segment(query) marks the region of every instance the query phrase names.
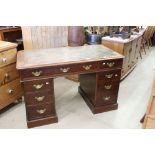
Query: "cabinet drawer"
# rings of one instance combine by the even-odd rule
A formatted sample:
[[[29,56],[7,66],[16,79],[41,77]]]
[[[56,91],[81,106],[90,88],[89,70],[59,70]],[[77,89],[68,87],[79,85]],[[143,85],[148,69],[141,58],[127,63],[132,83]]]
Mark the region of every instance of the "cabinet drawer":
[[[98,81],[97,87],[97,91],[101,92],[101,93],[114,91],[118,91],[119,87],[119,82],[115,81],[117,82],[113,81],[109,82],[103,81]]]
[[[11,50],[5,51],[0,53],[0,68],[13,63],[16,62],[16,58],[17,50],[15,49],[9,49]]]
[[[27,119],[28,121],[42,118],[54,115],[55,113],[55,111],[53,105],[49,103],[50,104],[35,106],[27,107],[26,110],[27,115]]]
[[[87,63],[75,64],[65,65],[53,66],[44,68],[32,69],[26,70],[22,70],[20,71],[21,75],[21,78],[22,80],[27,79],[32,79],[30,78],[37,79],[42,78],[50,76],[63,75],[69,74],[82,73],[88,73],[93,71],[97,71],[98,69],[98,63],[96,62],[88,62]]]
[[[53,79],[45,79],[41,80],[36,80],[23,82],[24,88],[24,89],[26,92],[41,91],[49,90],[53,89]]]
[[[119,81],[121,76],[121,69],[116,69],[118,70],[113,70],[101,72],[97,74],[98,79],[99,81],[108,82],[115,81]]]
[[[40,92],[36,92],[30,93],[25,93],[25,101],[27,106],[36,105],[45,104],[49,102],[53,101],[53,97],[52,93],[54,92],[48,91],[44,91]]]
[[[114,91],[110,92],[103,92],[105,93],[102,92],[98,93],[97,98],[96,106],[98,106],[110,104],[116,104],[117,102],[118,91]]]
[[[17,78],[19,75],[18,71],[16,69],[16,64],[14,64],[16,63],[12,64],[2,68],[0,68],[0,86],[2,83],[5,84]]]
[[[21,80],[17,79],[13,81],[0,87],[0,109],[1,109],[6,106],[13,102],[14,101],[19,98],[23,95],[23,90],[21,86],[20,81]]]
[[[99,62],[99,68],[102,69],[117,69],[115,68],[121,69],[122,67],[123,59],[119,59],[115,60],[108,60]]]

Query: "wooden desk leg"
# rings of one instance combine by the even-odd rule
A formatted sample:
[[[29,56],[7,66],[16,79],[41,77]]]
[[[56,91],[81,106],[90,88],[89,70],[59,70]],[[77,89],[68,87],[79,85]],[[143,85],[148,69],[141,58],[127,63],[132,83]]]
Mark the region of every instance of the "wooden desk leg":
[[[49,82],[48,83],[42,80],[31,81],[27,86],[27,85],[26,81],[24,85],[25,94],[24,92],[25,102],[26,112],[27,120],[27,124],[28,128],[36,127],[38,126],[45,125],[58,122],[58,120],[55,108],[54,88],[54,83],[53,79],[47,79]],[[41,83],[45,86],[41,88],[40,88],[35,91],[34,90],[34,82],[36,86],[37,84],[35,83]],[[26,88],[27,87],[31,87],[33,89],[28,89],[28,92]],[[48,84],[48,88],[47,89],[46,83]],[[32,86],[31,84],[32,82]]]
[[[104,74],[108,72],[96,73],[84,74],[80,75],[79,80],[80,81],[79,92],[91,110],[94,114],[109,111],[114,110],[118,108],[117,99],[119,86],[121,70],[118,70],[118,76],[114,83],[112,80],[110,80],[106,81]]]

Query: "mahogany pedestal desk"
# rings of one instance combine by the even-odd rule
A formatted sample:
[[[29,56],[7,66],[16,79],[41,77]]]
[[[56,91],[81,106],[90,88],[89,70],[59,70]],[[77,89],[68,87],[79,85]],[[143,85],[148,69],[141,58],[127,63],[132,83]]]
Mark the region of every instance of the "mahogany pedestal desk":
[[[43,49],[29,50],[19,51],[17,57],[17,68],[19,71],[21,79],[24,89],[25,102],[27,118],[27,124],[29,128],[33,127],[57,122],[58,120],[55,108],[54,91],[54,82],[53,78],[58,76],[62,76],[70,74],[80,74],[79,81],[80,81],[79,92],[91,110],[94,114],[116,109],[118,108],[117,99],[119,87],[123,57],[123,56],[107,48],[102,45],[89,45],[91,46],[69,47],[55,48],[47,49]]]

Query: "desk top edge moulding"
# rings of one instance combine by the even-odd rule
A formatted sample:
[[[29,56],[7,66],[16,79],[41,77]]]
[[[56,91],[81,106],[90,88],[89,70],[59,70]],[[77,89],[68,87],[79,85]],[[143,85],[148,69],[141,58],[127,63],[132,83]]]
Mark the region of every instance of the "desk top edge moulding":
[[[122,55],[102,45],[88,45],[90,46],[71,47],[63,47],[55,48],[39,49],[27,50],[19,51],[17,55],[17,69],[23,69],[43,67],[54,66],[59,64],[60,65],[70,63],[75,63],[79,62],[79,63],[87,61],[97,61],[106,59],[124,58]],[[75,51],[76,49],[76,53]],[[90,54],[91,52],[91,56]],[[89,54],[89,58],[88,56]]]
[[[88,45],[90,46],[70,47],[55,48],[45,49],[40,49],[19,51],[17,55],[17,69],[19,70],[21,82],[23,86],[24,90],[25,105],[26,109],[27,125],[29,128],[58,122],[58,119],[55,108],[54,83],[54,77],[59,76],[63,76],[73,74],[79,74],[79,84],[78,91],[83,98],[90,109],[94,114],[114,110],[118,108],[118,104],[117,102],[119,86],[122,66],[124,56],[112,50],[101,45]]]

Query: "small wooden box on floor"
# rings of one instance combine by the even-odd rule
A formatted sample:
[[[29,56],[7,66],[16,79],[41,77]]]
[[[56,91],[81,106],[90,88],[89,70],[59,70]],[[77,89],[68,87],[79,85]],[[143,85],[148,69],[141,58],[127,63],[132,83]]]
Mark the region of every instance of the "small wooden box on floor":
[[[152,91],[148,106],[144,121],[143,128],[150,129],[155,129],[155,79],[154,79]]]
[[[17,51],[16,49],[17,45],[13,43],[2,41],[0,41],[0,110],[13,102],[17,99],[18,99],[22,96],[23,92],[23,90],[22,90],[19,78],[19,74],[17,70],[16,69],[16,59]]]

